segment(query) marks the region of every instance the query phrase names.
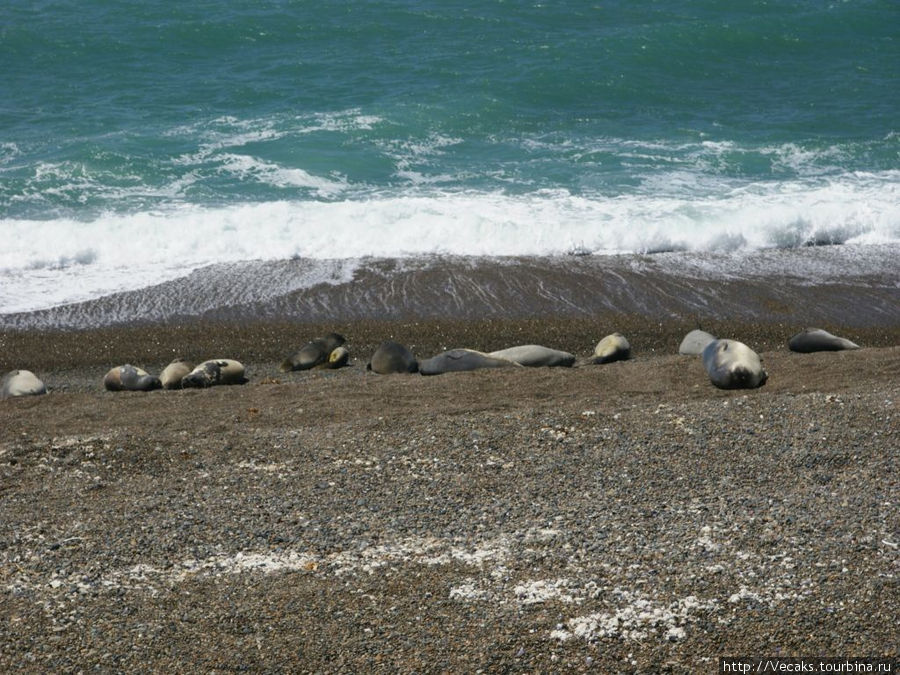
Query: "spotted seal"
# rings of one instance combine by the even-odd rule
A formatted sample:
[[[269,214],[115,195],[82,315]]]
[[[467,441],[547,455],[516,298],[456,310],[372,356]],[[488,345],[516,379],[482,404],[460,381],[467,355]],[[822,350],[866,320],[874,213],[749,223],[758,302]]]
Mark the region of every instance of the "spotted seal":
[[[418,362],[409,349],[400,343],[388,340],[382,343],[375,352],[367,365],[367,370],[380,374],[413,373],[418,372],[419,368]]]
[[[847,339],[836,336],[822,329],[812,328],[807,328],[789,339],[788,346],[791,351],[802,353],[809,353],[823,351],[834,351],[860,349],[858,345]]]
[[[707,332],[700,329],[694,329],[687,334],[683,339],[680,344],[678,352],[683,355],[691,355],[695,356],[700,355],[708,344],[716,339],[716,337]]]
[[[592,358],[592,363],[597,364],[603,364],[623,360],[631,359],[631,348],[627,339],[620,333],[616,332],[603,338],[596,346]]]
[[[576,357],[572,354],[539,345],[530,344],[511,347],[506,349],[490,352],[489,356],[515,362],[523,366],[532,367],[570,367],[575,363]]]
[[[332,353],[338,348],[344,345],[346,340],[342,335],[335,333],[330,333],[324,337],[311,340],[298,351],[283,361],[280,366],[281,372],[308,370],[327,363]]]
[[[487,368],[514,367],[523,367],[519,364],[509,360],[495,357],[485,353],[469,349],[451,349],[419,363],[419,372],[423,375],[436,375],[451,372],[469,371]]]
[[[228,385],[243,384],[249,381],[245,376],[245,368],[240,362],[230,359],[216,359],[205,361],[197,366],[187,375],[182,378],[181,388],[205,388],[220,385]]]
[[[19,369],[11,371],[5,374],[0,381],[0,399],[23,396],[40,395],[46,394],[47,390],[45,385],[32,371]]]
[[[149,374],[145,370],[129,364],[111,368],[105,376],[103,382],[105,389],[109,391],[149,391],[161,388],[162,384],[158,378]]]
[[[717,339],[707,345],[702,354],[702,362],[712,383],[718,388],[727,389],[744,389],[761,387],[767,381],[767,374],[763,367],[762,362],[758,354],[745,344],[738,341],[726,339]]]
[[[182,379],[194,369],[194,364],[186,359],[181,358],[177,358],[164,368],[159,377],[162,387],[168,390],[173,389],[180,389],[182,386]]]

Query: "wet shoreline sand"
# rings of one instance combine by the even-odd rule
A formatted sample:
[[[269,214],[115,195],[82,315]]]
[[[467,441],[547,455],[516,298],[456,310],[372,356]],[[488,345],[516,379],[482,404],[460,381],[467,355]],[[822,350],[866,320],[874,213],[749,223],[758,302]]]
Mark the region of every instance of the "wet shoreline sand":
[[[16,353],[50,385],[50,395],[0,404],[2,513],[0,661],[4,669],[41,671],[62,669],[252,671],[494,671],[714,672],[718,656],[777,654],[896,656],[897,474],[899,328],[871,327],[840,331],[867,349],[805,355],[789,353],[784,343],[797,327],[712,321],[707,329],[739,338],[760,350],[771,378],[759,390],[726,392],[711,387],[698,359],[675,354],[688,324],[621,315],[615,321],[571,319],[468,321],[349,322],[333,325],[218,323],[2,335],[4,361]],[[389,377],[365,374],[364,361],[383,338],[404,340],[421,357],[455,345],[486,349],[533,341],[587,356],[597,339],[613,330],[626,332],[635,348],[635,360],[602,366]],[[249,385],[177,392],[107,393],[99,385],[107,367],[128,359],[151,370],[166,364],[170,353],[238,358],[248,365]],[[343,370],[282,374],[276,370],[284,352],[329,328],[346,333],[355,362]]]

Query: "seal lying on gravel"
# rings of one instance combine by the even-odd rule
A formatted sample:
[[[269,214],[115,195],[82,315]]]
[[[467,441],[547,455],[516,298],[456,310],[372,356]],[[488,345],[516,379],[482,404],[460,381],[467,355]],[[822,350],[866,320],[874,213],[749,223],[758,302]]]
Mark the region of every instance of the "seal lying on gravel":
[[[575,356],[567,352],[556,350],[539,345],[522,345],[488,353],[489,356],[515,362],[523,366],[534,367],[571,367],[575,361]]]
[[[349,362],[350,354],[349,350],[344,346],[339,346],[330,353],[327,361],[321,365],[323,368],[336,369],[346,366]]]
[[[166,389],[180,389],[182,386],[182,379],[194,369],[193,363],[181,358],[177,358],[164,368],[159,377],[162,386]]]
[[[627,339],[620,333],[616,332],[603,338],[595,347],[592,359],[592,363],[597,364],[603,364],[621,360],[628,360],[631,356],[631,348]]]
[[[678,352],[683,355],[700,355],[709,343],[715,340],[716,337],[707,332],[700,329],[694,329],[685,336],[680,344]]]
[[[858,345],[847,339],[836,336],[822,329],[808,328],[790,338],[788,345],[791,351],[802,353],[809,353],[823,351],[836,351],[854,349],[860,349]]]
[[[413,373],[419,371],[419,364],[409,349],[401,344],[390,340],[382,343],[375,352],[367,365],[367,369],[378,374]]]
[[[109,391],[150,391],[163,387],[158,377],[149,375],[144,369],[128,364],[110,369],[103,379],[104,387]]]
[[[217,359],[206,361],[200,364],[181,380],[181,388],[204,388],[219,385],[226,385],[243,384],[247,382],[244,366],[239,362],[231,359]]]
[[[283,372],[306,370],[328,363],[331,355],[334,351],[345,344],[346,340],[342,335],[335,333],[330,333],[324,337],[313,339],[305,345],[297,352],[282,362],[280,369]]]
[[[0,380],[0,399],[12,397],[47,394],[46,385],[33,373],[27,370],[13,370],[3,376]]]
[[[761,386],[767,381],[767,374],[763,367],[759,355],[746,345],[738,341],[725,339],[719,339],[709,343],[702,353],[702,362],[712,383],[718,388],[727,389],[756,388]]]
[[[436,375],[451,372],[468,371],[486,368],[511,367],[522,367],[516,362],[492,356],[488,354],[474,350],[466,349],[454,349],[442,353],[419,363],[419,372],[423,375]]]

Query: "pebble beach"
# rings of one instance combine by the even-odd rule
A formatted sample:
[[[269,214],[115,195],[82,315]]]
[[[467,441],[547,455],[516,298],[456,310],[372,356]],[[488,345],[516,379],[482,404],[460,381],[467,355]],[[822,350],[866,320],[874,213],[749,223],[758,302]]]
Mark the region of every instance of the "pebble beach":
[[[16,354],[42,376],[51,394],[3,401],[0,407],[0,508],[3,526],[0,542],[0,668],[11,671],[298,672],[715,672],[720,656],[786,655],[897,657],[896,582],[900,525],[896,501],[900,336],[895,326],[845,330],[864,350],[796,355],[786,350],[787,326],[722,321],[708,328],[721,335],[736,335],[759,350],[770,378],[760,390],[721,391],[711,385],[697,357],[676,355],[688,323],[622,316],[614,327],[630,335],[633,360],[572,368],[501,369],[427,377],[366,374],[365,361],[382,339],[400,339],[420,356],[461,344],[485,350],[533,341],[587,356],[604,328],[588,319],[463,321],[353,322],[331,325],[249,322],[120,327],[73,332],[4,332],[3,355]],[[109,393],[99,384],[107,367],[127,359],[159,372],[172,353],[239,357],[248,369],[249,384],[200,390]],[[285,348],[333,328],[346,335],[353,358],[349,367],[334,371],[278,372]]]

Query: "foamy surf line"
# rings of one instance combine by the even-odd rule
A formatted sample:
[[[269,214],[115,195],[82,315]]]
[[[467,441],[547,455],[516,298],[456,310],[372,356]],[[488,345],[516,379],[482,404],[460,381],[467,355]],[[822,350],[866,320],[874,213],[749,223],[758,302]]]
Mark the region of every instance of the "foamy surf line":
[[[793,184],[751,185],[712,196],[659,196],[640,194],[595,199],[559,191],[542,191],[518,196],[490,193],[418,193],[363,197],[338,201],[278,201],[213,208],[191,205],[131,214],[107,214],[85,222],[69,219],[34,220],[8,219],[0,221],[7,243],[0,255],[0,314],[27,312],[143,288],[182,277],[208,265],[305,258],[318,261],[435,256],[552,256],[572,254],[652,253],[666,251],[746,253],[771,248],[782,249],[814,244],[884,245],[900,243],[900,184],[890,171],[888,175],[860,175],[823,185]]]
[[[700,321],[715,319],[747,321],[868,326],[900,325],[900,245],[843,246],[771,249],[742,253],[663,253],[652,255],[505,257],[438,256],[325,260],[301,259],[210,265],[183,277],[141,289],[48,309],[0,315],[0,330],[86,329],[128,324],[147,324],[207,320],[233,322],[276,321],[327,323],[363,320],[462,319],[580,318],[628,314],[661,320]]]

